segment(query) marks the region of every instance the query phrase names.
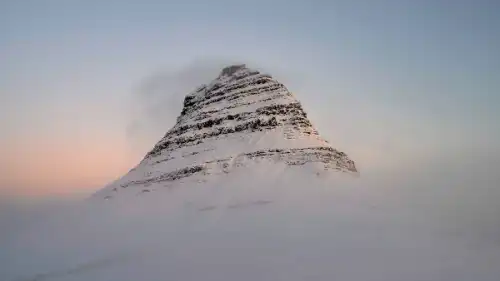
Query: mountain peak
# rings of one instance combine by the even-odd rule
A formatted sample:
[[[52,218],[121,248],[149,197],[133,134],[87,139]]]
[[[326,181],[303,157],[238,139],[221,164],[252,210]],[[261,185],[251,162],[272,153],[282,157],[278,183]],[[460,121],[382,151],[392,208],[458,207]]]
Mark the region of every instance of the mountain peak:
[[[223,68],[219,76],[230,76],[239,71],[244,70],[249,70],[246,66],[246,64],[237,64],[233,65],[230,65]]]
[[[260,166],[273,165],[289,169],[300,167],[307,167],[316,175],[333,171],[357,173],[354,162],[344,153],[333,148],[318,133],[309,120],[301,104],[283,84],[275,80],[269,75],[247,68],[245,64],[237,64],[224,67],[218,77],[208,84],[202,85],[185,97],[182,111],[175,124],[134,169],[127,174],[98,193],[106,198],[116,197],[123,193],[137,193],[159,190],[189,182],[193,184],[224,176],[232,171],[240,171],[244,169],[256,169]]]

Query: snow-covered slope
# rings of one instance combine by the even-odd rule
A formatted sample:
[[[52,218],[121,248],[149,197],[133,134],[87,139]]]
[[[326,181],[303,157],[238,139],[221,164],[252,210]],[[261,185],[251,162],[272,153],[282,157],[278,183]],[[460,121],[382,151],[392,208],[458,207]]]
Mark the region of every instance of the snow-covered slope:
[[[137,166],[124,176],[97,193],[94,197],[109,199],[152,192],[172,188],[184,182],[197,183],[212,180],[215,176],[230,173],[236,169],[248,169],[260,163],[284,164],[283,169],[293,166],[304,166],[313,176],[334,171],[357,173],[354,162],[348,158],[346,154],[333,148],[321,137],[308,119],[300,103],[284,85],[275,80],[269,75],[248,68],[244,65],[232,65],[223,69],[218,77],[210,83],[202,86],[186,96],[182,111],[175,126],[162,138]]]

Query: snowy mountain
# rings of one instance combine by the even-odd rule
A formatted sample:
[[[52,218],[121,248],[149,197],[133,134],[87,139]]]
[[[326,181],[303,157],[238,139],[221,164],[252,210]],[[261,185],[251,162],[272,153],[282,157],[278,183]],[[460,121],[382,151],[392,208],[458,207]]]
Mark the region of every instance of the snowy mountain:
[[[500,254],[495,212],[490,221],[484,220],[486,213],[471,217],[469,212],[459,212],[456,204],[446,206],[446,202],[457,201],[457,187],[452,185],[415,185],[415,180],[401,183],[393,173],[382,179],[368,175],[353,181],[352,176],[358,174],[355,165],[345,154],[336,150],[320,137],[307,118],[300,104],[284,86],[266,75],[239,65],[225,68],[215,80],[188,95],[176,124],[131,172],[96,193],[91,199],[59,205],[53,204],[6,213],[0,203],[0,281],[85,281],[94,280],[117,281],[177,281],[196,280],[278,281],[330,280],[347,281],[459,281],[498,281],[500,274]]]
[[[251,166],[273,163],[284,169],[293,166],[305,166],[312,175],[319,175],[333,171],[357,173],[354,162],[344,153],[333,148],[318,133],[309,120],[300,103],[285,86],[268,75],[248,68],[244,65],[234,65],[223,68],[218,77],[208,84],[202,85],[185,97],[183,108],[177,122],[134,169],[118,180],[97,193],[93,197],[109,199],[174,188],[180,184],[207,182],[215,176],[230,173],[238,169],[252,169]]]

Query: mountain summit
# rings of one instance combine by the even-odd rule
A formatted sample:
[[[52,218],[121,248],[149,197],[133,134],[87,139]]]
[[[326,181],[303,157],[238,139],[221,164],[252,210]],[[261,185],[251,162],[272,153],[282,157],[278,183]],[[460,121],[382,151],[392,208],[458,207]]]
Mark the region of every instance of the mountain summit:
[[[96,197],[109,199],[127,194],[138,194],[171,188],[184,183],[197,183],[210,181],[213,176],[224,175],[240,169],[251,169],[262,164],[278,166],[283,169],[300,166],[308,167],[312,177],[333,171],[357,173],[354,162],[344,153],[333,148],[318,133],[309,120],[300,103],[286,87],[271,76],[249,68],[242,64],[224,67],[218,77],[208,84],[202,85],[185,97],[182,111],[176,123],[135,168],[119,179],[96,193]]]

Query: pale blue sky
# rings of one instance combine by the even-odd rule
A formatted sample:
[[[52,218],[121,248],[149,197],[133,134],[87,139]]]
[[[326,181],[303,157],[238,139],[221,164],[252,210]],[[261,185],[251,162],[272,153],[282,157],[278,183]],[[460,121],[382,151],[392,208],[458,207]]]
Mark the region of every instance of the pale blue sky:
[[[0,0],[0,121],[2,153],[11,153],[0,162],[4,179],[9,174],[9,180],[2,182],[0,191],[30,193],[39,185],[87,186],[95,188],[129,169],[173,123],[173,117],[181,110],[177,105],[164,107],[168,114],[142,116],[141,125],[148,128],[131,143],[126,131],[141,115],[133,112],[148,106],[148,97],[137,96],[137,90],[153,76],[184,72],[182,87],[196,88],[199,78],[190,80],[189,70],[212,64],[206,61],[237,61],[269,71],[298,96],[321,133],[337,147],[351,155],[363,171],[410,169],[430,163],[456,162],[475,155],[478,163],[496,163],[500,152],[500,59],[500,1],[367,1],[235,1],[128,1]],[[77,157],[79,151],[87,156],[85,162],[70,167],[80,171],[63,182],[56,181],[60,167],[49,162],[64,162],[69,157]],[[91,168],[104,157],[118,159],[104,164],[115,168],[99,173]],[[44,151],[44,146],[64,147],[74,143],[74,154],[68,154],[67,149]],[[35,162],[26,173],[20,171],[25,163]],[[179,86],[170,78],[166,88]],[[27,177],[33,178],[27,182],[19,179]],[[18,158],[14,168],[12,158]]]

